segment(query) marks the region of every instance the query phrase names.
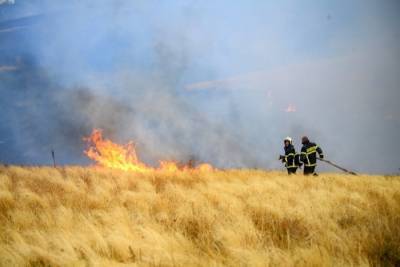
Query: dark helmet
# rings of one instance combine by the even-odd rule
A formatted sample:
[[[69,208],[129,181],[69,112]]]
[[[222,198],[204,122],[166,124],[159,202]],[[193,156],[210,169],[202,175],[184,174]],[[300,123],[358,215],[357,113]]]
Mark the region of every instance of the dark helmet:
[[[309,143],[309,140],[307,136],[303,136],[302,139],[302,144],[305,144]]]

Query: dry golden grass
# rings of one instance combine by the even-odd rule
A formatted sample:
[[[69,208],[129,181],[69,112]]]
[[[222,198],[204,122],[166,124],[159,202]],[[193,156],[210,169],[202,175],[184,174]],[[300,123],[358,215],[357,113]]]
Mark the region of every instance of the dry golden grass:
[[[161,173],[139,174],[126,172],[74,167],[55,169],[47,167],[0,167],[0,266],[111,266],[115,265],[140,266],[339,266],[347,265],[380,266],[400,266],[400,177],[366,176],[351,176],[335,174],[325,174],[318,177],[288,176],[284,173],[249,170],[218,171],[213,173],[189,172],[175,174]]]

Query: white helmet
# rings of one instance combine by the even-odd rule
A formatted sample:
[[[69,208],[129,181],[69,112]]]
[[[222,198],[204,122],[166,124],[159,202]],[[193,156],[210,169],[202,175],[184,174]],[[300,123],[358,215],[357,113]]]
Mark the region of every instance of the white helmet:
[[[288,136],[288,138],[287,136],[284,140],[284,142],[287,141],[291,144],[292,144],[292,138]]]

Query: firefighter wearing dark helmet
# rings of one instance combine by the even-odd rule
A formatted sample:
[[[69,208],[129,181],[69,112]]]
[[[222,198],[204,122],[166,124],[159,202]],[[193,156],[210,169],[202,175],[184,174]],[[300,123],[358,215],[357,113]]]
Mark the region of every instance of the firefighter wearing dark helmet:
[[[304,164],[304,175],[309,175],[311,174],[316,175],[315,170],[317,163],[317,153],[322,160],[324,156],[322,149],[316,144],[312,142],[310,142],[307,136],[303,136],[302,139],[302,147],[300,157],[301,162]]]
[[[287,169],[289,175],[291,174],[295,174],[298,167],[298,160],[296,160],[296,154],[295,149],[292,143],[292,138],[288,137],[287,136],[284,140],[284,148],[285,154],[283,157],[281,154],[280,159],[285,165],[285,166]]]

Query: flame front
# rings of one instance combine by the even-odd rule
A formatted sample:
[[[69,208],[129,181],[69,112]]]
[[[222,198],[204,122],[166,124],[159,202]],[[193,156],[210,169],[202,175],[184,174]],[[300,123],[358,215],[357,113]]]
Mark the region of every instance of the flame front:
[[[111,168],[126,170],[131,170],[135,171],[144,172],[149,171],[149,167],[139,161],[136,152],[135,148],[133,143],[131,142],[124,146],[114,143],[107,139],[103,139],[102,135],[102,131],[98,129],[94,129],[92,133],[89,137],[83,138],[88,144],[88,148],[84,152],[89,158],[93,160],[99,165],[104,167]]]
[[[160,165],[159,168],[154,168],[145,164],[138,159],[134,143],[130,142],[125,145],[119,145],[107,139],[103,139],[102,131],[95,128],[90,136],[84,138],[88,145],[87,149],[84,152],[88,157],[96,162],[98,166],[129,171],[146,172],[159,170],[172,172],[192,170],[205,171],[211,171],[215,169],[209,164],[203,163],[194,168],[190,165],[185,165],[179,164],[173,161],[160,161]]]

